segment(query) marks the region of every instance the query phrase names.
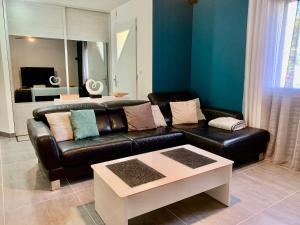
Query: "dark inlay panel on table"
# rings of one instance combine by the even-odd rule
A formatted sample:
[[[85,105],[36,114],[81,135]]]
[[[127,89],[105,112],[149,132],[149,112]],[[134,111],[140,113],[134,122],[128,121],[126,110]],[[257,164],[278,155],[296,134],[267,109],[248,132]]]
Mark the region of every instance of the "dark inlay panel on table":
[[[210,164],[216,162],[216,160],[212,159],[202,155],[196,153],[187,149],[183,148],[180,148],[176,149],[160,153],[176,161],[189,167],[193,169]]]
[[[134,159],[130,160],[118,163],[107,165],[108,170],[109,169],[115,174],[122,180],[131,187],[135,187],[140,185],[154,181],[165,177],[165,176],[146,164],[137,159]]]

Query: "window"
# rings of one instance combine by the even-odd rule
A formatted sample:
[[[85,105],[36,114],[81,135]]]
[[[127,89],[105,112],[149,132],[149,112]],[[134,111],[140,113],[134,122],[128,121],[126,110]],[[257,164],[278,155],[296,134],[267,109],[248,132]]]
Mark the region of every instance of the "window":
[[[280,83],[280,88],[300,88],[300,6],[299,1],[293,1],[289,3],[287,15],[285,33],[283,54],[282,69]]]
[[[129,34],[129,29],[127,29],[127,30],[119,32],[115,35],[117,35],[117,59],[119,60],[125,45]]]

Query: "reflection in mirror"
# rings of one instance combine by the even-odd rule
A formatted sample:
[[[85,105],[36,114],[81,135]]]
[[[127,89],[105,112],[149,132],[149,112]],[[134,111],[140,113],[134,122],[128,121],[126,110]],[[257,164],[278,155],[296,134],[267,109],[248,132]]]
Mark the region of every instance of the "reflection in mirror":
[[[66,75],[64,43],[63,39],[53,39],[30,37],[14,36],[10,36],[11,59],[12,65],[12,79],[15,103],[26,102],[31,102],[52,101],[61,95],[67,93],[67,79]],[[108,95],[108,43],[98,42],[76,41],[68,40],[68,61],[70,94],[79,94],[81,98],[89,96],[85,88],[85,82],[89,79],[102,82],[104,86],[104,90],[102,95]]]
[[[59,98],[60,94],[67,94],[64,48],[64,41],[61,39],[55,39],[39,38],[15,36],[10,36],[11,59],[12,67],[12,79],[15,102],[17,103],[22,102],[29,102],[52,101],[56,98]],[[75,63],[68,66],[74,76],[70,77],[70,93],[78,93],[78,85],[77,64]],[[76,58],[76,51],[69,51],[69,58]],[[72,49],[72,43],[70,43],[70,49]]]
[[[76,41],[68,41],[68,43],[76,43],[77,56],[75,60],[69,57],[69,69],[75,61],[77,64],[78,83],[80,95],[82,97],[88,97],[89,95],[86,90],[85,84],[88,79],[92,79],[96,81],[100,81],[104,84],[104,89],[102,95],[105,96],[109,94],[108,85],[108,44],[103,42],[98,42]],[[70,77],[73,76],[70,70]],[[74,44],[71,45],[74,46]],[[68,48],[69,50],[69,45]]]
[[[117,60],[119,60],[123,50],[129,34],[130,30],[128,28],[127,30],[119,32],[115,35],[117,35],[116,39],[117,41]]]

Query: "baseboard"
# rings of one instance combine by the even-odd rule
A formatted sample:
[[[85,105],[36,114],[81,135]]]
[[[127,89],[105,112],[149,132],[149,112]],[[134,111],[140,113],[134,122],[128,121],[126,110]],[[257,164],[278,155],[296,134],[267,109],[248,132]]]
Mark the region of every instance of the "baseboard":
[[[11,138],[16,136],[15,133],[8,133],[0,131],[0,136],[4,137]]]

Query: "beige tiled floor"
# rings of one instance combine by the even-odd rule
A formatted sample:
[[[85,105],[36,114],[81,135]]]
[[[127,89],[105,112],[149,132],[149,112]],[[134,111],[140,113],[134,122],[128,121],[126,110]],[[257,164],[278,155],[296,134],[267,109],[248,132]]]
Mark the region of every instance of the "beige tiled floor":
[[[130,225],[203,225],[207,224],[214,225],[231,225],[235,224],[244,225],[281,225],[285,224],[300,225],[300,172],[296,172],[280,166],[274,165],[268,162],[260,162],[234,170],[232,184],[232,202],[231,207],[226,207],[204,194],[193,197],[130,220]],[[30,142],[26,141],[18,142],[14,139],[0,138],[0,225],[87,225],[104,224],[94,209],[93,194],[93,180],[87,180],[76,183],[63,180],[63,188],[54,192],[48,191],[49,183],[38,167],[37,160]]]

